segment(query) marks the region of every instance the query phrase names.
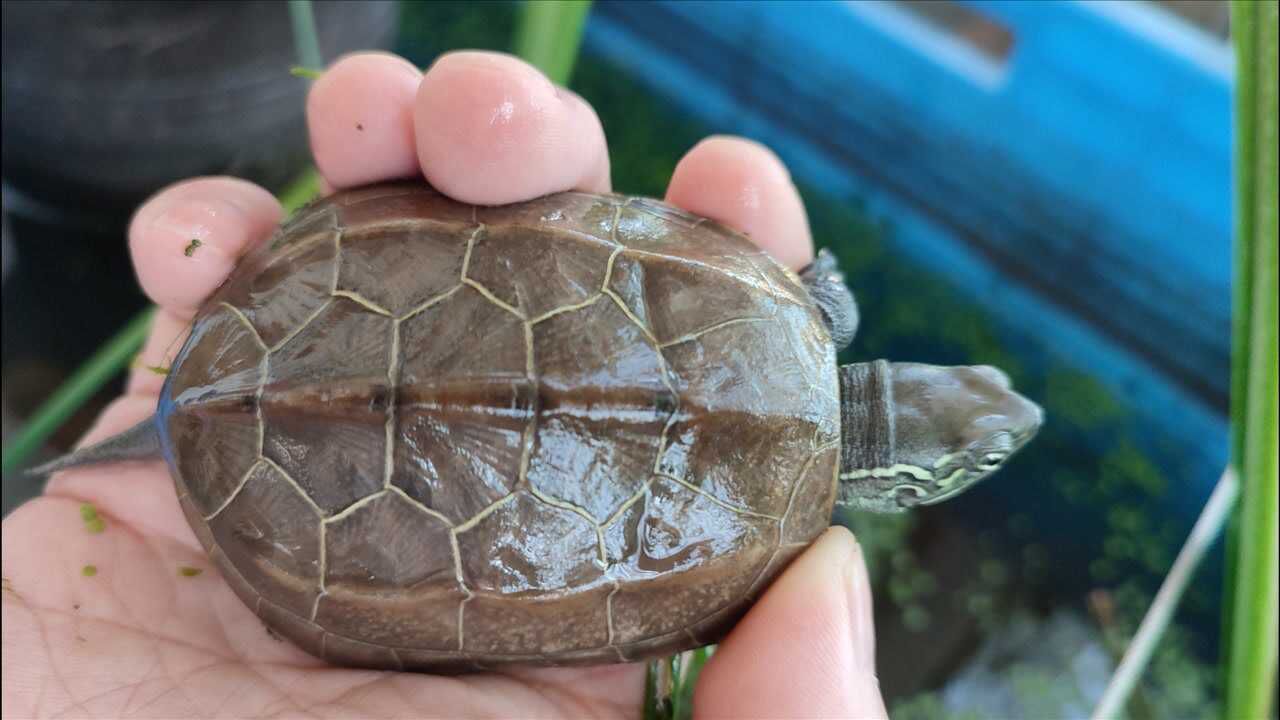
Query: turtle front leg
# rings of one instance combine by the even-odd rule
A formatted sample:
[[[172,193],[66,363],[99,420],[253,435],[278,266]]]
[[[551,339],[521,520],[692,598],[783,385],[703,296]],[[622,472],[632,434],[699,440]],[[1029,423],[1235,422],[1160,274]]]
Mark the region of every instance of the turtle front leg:
[[[859,319],[857,306],[853,295],[846,285],[833,254],[824,248],[819,250],[813,262],[800,271],[799,276],[819,310],[838,353],[846,348],[855,337]]]

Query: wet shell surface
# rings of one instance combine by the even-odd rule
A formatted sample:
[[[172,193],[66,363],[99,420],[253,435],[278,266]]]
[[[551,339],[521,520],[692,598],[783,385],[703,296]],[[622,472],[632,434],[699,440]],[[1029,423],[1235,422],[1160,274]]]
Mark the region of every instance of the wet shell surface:
[[[339,664],[432,671],[482,669],[509,663],[578,664],[635,660],[718,641],[789,561],[828,526],[836,492],[839,416],[835,350],[799,279],[738,234],[653,200],[568,192],[502,208],[454,203],[420,183],[385,185],[340,193],[303,209],[243,262],[201,311],[167,379],[160,405],[162,442],[184,512],[231,587],[268,625],[314,655]]]

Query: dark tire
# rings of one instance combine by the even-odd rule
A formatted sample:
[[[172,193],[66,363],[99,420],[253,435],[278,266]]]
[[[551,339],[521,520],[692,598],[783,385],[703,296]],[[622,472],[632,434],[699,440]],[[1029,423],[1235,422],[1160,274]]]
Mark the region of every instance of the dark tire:
[[[297,61],[286,2],[264,0],[230,2],[3,2],[3,171],[5,184],[30,202],[85,219],[98,215],[117,222],[159,187],[193,175],[224,173],[251,179],[273,189],[281,188],[307,160],[307,140],[303,113],[307,82],[288,72]],[[388,47],[394,39],[397,4],[382,0],[361,2],[315,2],[316,22],[326,62],[351,50]]]

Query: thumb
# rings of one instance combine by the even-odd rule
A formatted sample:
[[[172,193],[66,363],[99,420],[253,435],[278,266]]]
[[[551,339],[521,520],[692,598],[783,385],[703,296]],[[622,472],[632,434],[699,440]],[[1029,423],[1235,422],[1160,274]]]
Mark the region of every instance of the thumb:
[[[886,718],[886,712],[875,675],[873,614],[869,580],[861,548],[848,530],[833,526],[787,568],[716,650],[698,678],[694,707],[698,718],[732,717],[789,718]]]

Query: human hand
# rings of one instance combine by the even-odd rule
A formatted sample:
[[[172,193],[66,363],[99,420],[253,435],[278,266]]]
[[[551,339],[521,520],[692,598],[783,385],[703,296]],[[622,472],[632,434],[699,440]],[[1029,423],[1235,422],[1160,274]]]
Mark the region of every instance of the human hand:
[[[43,496],[21,507],[3,522],[3,705],[5,717],[361,716],[365,717],[636,717],[642,707],[644,664],[570,668],[525,668],[454,677],[333,668],[271,635],[214,570],[193,577],[179,573],[179,567],[211,568],[179,508],[172,482],[161,463],[75,469],[53,477]],[[460,201],[482,204],[515,202],[566,189],[609,192],[609,163],[603,130],[591,106],[514,57],[465,51],[444,56],[425,75],[400,58],[371,52],[342,58],[313,84],[306,108],[312,148],[327,191],[402,177],[424,176],[434,187]],[[719,647],[697,681],[694,710],[699,717],[884,717],[875,672],[870,586],[861,551],[847,530],[828,530],[786,570]],[[153,197],[134,216],[128,236],[142,288],[160,306],[140,365],[167,365],[195,311],[251,246],[265,239],[281,219],[282,209],[268,191],[232,178],[199,178],[174,185]],[[745,232],[775,257],[796,269],[810,261],[813,251],[803,206],[784,166],[768,150],[742,139],[716,137],[701,142],[680,161],[667,192],[667,201]],[[96,442],[151,415],[163,379],[142,368],[131,377],[126,394],[109,407],[83,442]],[[85,531],[80,503],[93,503],[106,526],[100,534]],[[182,255],[191,238],[202,240],[198,254]]]

